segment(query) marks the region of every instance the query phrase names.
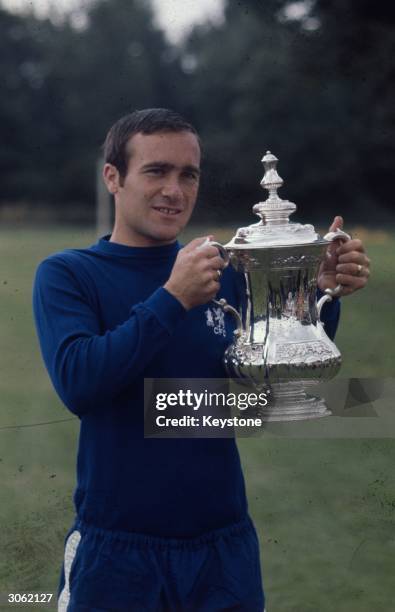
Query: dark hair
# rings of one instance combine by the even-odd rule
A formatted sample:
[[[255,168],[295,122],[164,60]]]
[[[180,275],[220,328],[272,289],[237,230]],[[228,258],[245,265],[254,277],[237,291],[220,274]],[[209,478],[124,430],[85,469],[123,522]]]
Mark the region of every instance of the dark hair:
[[[112,126],[108,132],[103,146],[104,158],[105,162],[114,165],[120,173],[121,178],[126,177],[129,158],[126,148],[127,143],[132,136],[138,133],[151,134],[158,132],[175,132],[188,131],[196,135],[199,141],[197,132],[193,126],[189,123],[180,115],[172,110],[159,108],[137,110],[121,118]]]

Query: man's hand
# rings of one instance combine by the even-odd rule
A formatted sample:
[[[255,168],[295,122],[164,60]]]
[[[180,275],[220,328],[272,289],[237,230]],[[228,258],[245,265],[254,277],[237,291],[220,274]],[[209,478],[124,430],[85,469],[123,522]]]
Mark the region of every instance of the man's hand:
[[[359,289],[365,287],[370,274],[370,261],[365,252],[363,244],[359,239],[353,239],[346,242],[340,242],[340,240],[335,240],[329,247],[325,258],[320,267],[318,277],[318,287],[323,291],[328,288],[334,289],[339,284],[343,287],[338,295],[343,296],[348,295]],[[336,216],[329,230],[330,232],[343,227],[343,220],[341,216]]]
[[[172,295],[178,299],[187,310],[199,305],[204,304],[213,299],[219,290],[220,286],[220,277],[225,264],[216,247],[208,245],[202,246],[207,239],[207,237],[195,239],[182,249],[179,252],[170,277],[164,286]]]

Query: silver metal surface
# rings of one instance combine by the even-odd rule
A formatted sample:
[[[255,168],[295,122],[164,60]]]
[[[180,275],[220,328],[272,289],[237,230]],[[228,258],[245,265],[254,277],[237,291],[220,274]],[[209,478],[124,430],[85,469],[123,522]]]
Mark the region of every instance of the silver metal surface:
[[[235,318],[237,326],[236,330],[234,331],[234,335],[236,338],[240,337],[243,333],[243,325],[241,317],[239,313],[235,308],[228,304],[224,297],[219,300],[214,300],[216,299],[210,300],[215,304],[221,307],[224,311],[229,313]]]
[[[289,216],[296,208],[295,204],[280,199],[276,192],[283,182],[276,170],[278,160],[268,151],[263,159],[265,175],[260,184],[270,192],[266,202],[256,204],[252,210],[262,218],[259,223],[238,230],[234,238],[224,247],[229,251],[231,263],[242,277],[244,289],[238,313],[223,300],[216,302],[237,319],[237,328],[233,342],[226,351],[224,361],[229,376],[239,382],[271,391],[271,398],[268,404],[262,411],[263,418],[268,421],[284,421],[315,418],[330,414],[323,399],[309,395],[315,384],[331,379],[338,373],[341,363],[340,352],[325,332],[320,316],[322,306],[341,290],[340,286],[333,290],[328,288],[317,304],[317,276],[331,240],[346,240],[351,238],[340,230],[331,233],[322,238],[316,233],[313,226],[290,223]]]
[[[253,212],[261,219],[258,223],[238,229],[236,234],[226,246],[233,249],[265,248],[273,246],[281,246],[312,243],[316,242],[321,243],[322,241],[312,225],[302,225],[298,223],[290,223],[289,217],[296,209],[296,204],[287,200],[282,200],[278,195],[277,191],[283,185],[283,181],[277,172],[277,158],[268,151],[262,160],[265,167],[265,174],[260,185],[269,191],[269,197],[264,201],[253,206]]]

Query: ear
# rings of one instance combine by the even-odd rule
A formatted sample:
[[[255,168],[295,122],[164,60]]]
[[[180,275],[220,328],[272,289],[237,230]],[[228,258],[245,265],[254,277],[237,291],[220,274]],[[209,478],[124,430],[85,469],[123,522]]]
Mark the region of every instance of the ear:
[[[119,172],[116,167],[111,164],[106,163],[103,168],[103,174],[102,172],[103,179],[109,192],[113,195],[117,193],[121,185],[120,180],[120,176]]]

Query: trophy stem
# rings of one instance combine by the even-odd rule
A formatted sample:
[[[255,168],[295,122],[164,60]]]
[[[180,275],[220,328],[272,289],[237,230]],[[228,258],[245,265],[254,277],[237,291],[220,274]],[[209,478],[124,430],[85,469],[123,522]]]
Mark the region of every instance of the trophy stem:
[[[291,381],[272,384],[270,388],[271,390],[271,398],[269,404],[260,411],[262,418],[265,422],[302,420],[314,419],[328,416],[332,413],[327,407],[324,399],[306,393],[306,388],[316,385],[311,381]]]

